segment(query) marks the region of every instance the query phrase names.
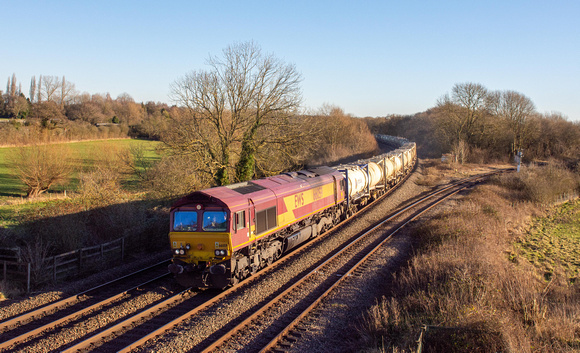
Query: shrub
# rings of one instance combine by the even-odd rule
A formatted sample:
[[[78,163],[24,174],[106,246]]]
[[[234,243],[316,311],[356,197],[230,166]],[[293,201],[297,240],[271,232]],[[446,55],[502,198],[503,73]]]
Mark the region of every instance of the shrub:
[[[36,197],[45,192],[55,185],[62,183],[67,180],[72,172],[72,167],[70,161],[71,152],[67,146],[61,145],[34,145],[32,146],[19,148],[15,150],[15,154],[9,158],[12,163],[14,168],[17,172],[18,177],[27,188],[26,192],[28,197]]]
[[[522,168],[520,173],[503,174],[493,179],[495,183],[515,191],[521,201],[529,201],[541,203],[550,203],[555,201],[557,197],[564,193],[570,192],[578,188],[580,180],[580,176],[566,168],[564,164],[555,160],[551,160],[545,165],[532,165]]]
[[[161,161],[157,163],[147,172],[146,183],[150,196],[154,198],[168,198],[187,194],[196,190],[208,187],[213,179],[210,175],[199,170],[197,166],[197,162],[190,157],[179,155],[169,155],[162,157]]]

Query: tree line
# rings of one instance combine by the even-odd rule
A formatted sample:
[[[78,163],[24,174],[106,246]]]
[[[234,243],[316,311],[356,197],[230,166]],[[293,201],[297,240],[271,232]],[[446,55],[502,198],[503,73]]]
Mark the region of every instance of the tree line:
[[[299,168],[308,164],[331,163],[349,155],[371,153],[378,148],[369,132],[403,136],[417,142],[420,156],[440,157],[442,153],[452,152],[458,162],[510,161],[515,153],[523,151],[526,158],[544,158],[550,156],[572,159],[580,154],[580,124],[569,122],[560,114],[539,114],[531,99],[516,91],[492,91],[477,83],[459,83],[439,99],[435,107],[412,116],[391,116],[383,118],[356,119],[335,106],[326,105],[316,112],[301,112],[301,75],[293,64],[289,64],[270,54],[265,54],[253,41],[227,46],[220,56],[209,56],[207,69],[193,71],[176,80],[171,87],[171,98],[176,105],[149,102],[137,104],[126,92],[113,99],[110,95],[79,93],[65,77],[45,76],[31,79],[29,97],[24,95],[15,75],[8,79],[6,93],[0,95],[0,116],[13,118],[11,124],[0,124],[0,136],[5,143],[25,136],[31,141],[47,142],[42,139],[86,139],[88,131],[101,138],[138,136],[162,141],[162,160],[154,170],[167,177],[148,177],[157,187],[185,191],[191,188],[240,182]],[[171,179],[164,171],[172,171]]]
[[[438,158],[444,153],[452,153],[459,162],[470,162],[513,161],[513,156],[521,151],[527,160],[542,159],[552,157],[577,163],[580,155],[580,122],[569,122],[561,113],[538,113],[532,100],[523,94],[512,90],[500,91],[489,90],[481,84],[468,82],[455,84],[450,92],[442,96],[437,102],[436,106],[424,112],[406,116],[391,116],[373,119],[369,118],[365,119],[373,132],[400,135],[417,142],[420,155],[425,157]]]
[[[137,136],[159,139],[158,131],[172,108],[166,104],[152,102],[138,103],[126,92],[113,99],[109,94],[90,94],[86,92],[81,93],[76,90],[74,83],[67,81],[65,77],[47,76],[32,77],[28,97],[22,90],[22,85],[13,74],[8,80],[5,93],[0,90],[0,118],[9,119],[9,123],[0,124],[0,139],[3,145],[25,145],[37,142],[50,142],[118,137]]]
[[[12,132],[17,136],[28,135],[21,132],[28,128],[39,131],[41,135],[65,134],[73,131],[76,123],[91,124],[90,129],[97,129],[111,137],[112,128],[118,133],[157,139],[163,142],[159,150],[161,161],[140,176],[144,188],[162,195],[179,195],[199,188],[245,181],[301,168],[308,164],[328,163],[355,154],[371,154],[377,151],[377,145],[364,121],[345,114],[339,107],[327,106],[315,112],[305,113],[300,111],[301,97],[301,76],[293,64],[286,63],[271,54],[264,54],[254,42],[246,42],[227,47],[220,56],[208,57],[208,70],[193,71],[176,80],[171,88],[172,98],[177,105],[137,104],[126,93],[113,100],[110,96],[69,93],[70,100],[57,93],[47,94],[47,85],[31,84],[31,97],[35,92],[39,98],[33,101],[25,99],[31,112],[39,106],[50,105],[58,115],[54,117],[44,112],[41,119],[31,114],[26,119],[28,126],[13,124]],[[46,191],[58,182],[66,181],[71,171],[59,156],[64,153],[50,153],[47,147],[40,149],[25,149],[16,158],[21,181],[27,186],[27,196],[34,197]],[[11,107],[10,102],[24,95],[19,90],[14,75],[8,82],[9,93],[4,95],[4,107]],[[61,86],[73,87],[63,78],[51,82],[59,82]],[[108,122],[113,125],[94,126],[102,122]],[[44,76],[39,82],[48,82]],[[125,131],[117,126],[129,127]],[[55,175],[38,175],[49,172]]]

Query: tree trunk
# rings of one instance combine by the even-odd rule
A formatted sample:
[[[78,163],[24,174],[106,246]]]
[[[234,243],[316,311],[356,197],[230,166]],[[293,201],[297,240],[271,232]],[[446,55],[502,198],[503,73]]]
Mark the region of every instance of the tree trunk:
[[[255,124],[244,137],[242,144],[242,148],[240,154],[240,158],[236,165],[236,181],[241,182],[250,180],[254,177],[255,169],[255,157],[256,151],[255,144],[255,140],[258,124]]]

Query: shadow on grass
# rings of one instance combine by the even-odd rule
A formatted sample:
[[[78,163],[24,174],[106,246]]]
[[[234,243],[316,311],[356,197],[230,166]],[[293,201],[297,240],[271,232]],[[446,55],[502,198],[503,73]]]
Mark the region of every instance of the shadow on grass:
[[[86,205],[75,199],[65,199],[27,205],[27,210],[22,212],[19,216],[18,225],[9,228],[0,228],[0,238],[3,242],[0,246],[10,247],[15,246],[23,247],[27,245],[41,243],[48,247],[48,256],[56,255],[81,248],[100,244],[126,236],[127,249],[134,252],[164,250],[169,247],[168,234],[169,215],[168,210],[171,202],[167,200],[143,200],[105,206],[86,210]]]

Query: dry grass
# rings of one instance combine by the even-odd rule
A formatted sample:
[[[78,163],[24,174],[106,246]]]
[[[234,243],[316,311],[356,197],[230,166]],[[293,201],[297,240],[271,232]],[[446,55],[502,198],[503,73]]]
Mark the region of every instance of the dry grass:
[[[570,283],[567,276],[560,276],[557,272],[547,281],[542,271],[520,256],[513,242],[525,236],[532,217],[540,215],[545,209],[539,202],[548,199],[553,192],[539,184],[556,175],[565,176],[551,181],[553,191],[571,185],[567,177],[578,178],[553,166],[533,169],[527,174],[504,176],[479,187],[454,205],[442,210],[414,230],[418,243],[418,253],[393,279],[394,284],[366,315],[360,331],[363,342],[368,347],[380,347],[377,351],[410,352],[416,350],[418,338],[423,325],[453,328],[444,331],[431,330],[432,334],[426,336],[424,352],[571,352],[580,350],[580,284]]]

